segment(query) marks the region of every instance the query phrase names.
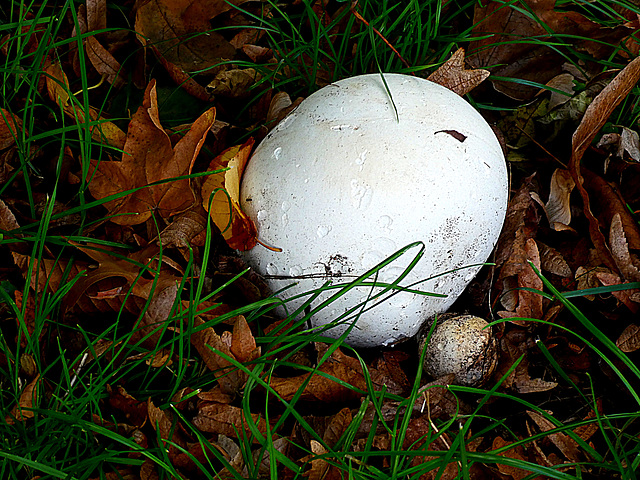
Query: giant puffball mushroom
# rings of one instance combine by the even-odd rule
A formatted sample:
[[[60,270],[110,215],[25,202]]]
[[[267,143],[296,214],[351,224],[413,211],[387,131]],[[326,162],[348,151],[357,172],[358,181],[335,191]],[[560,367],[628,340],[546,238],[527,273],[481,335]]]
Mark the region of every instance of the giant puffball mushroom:
[[[480,385],[486,382],[494,371],[497,364],[497,346],[489,324],[482,318],[471,315],[445,315],[439,319],[430,337],[427,335],[430,329],[426,325],[419,339],[420,353],[425,347],[423,366],[425,372],[436,378],[451,374],[455,374],[455,382],[460,385],[473,386]]]
[[[472,106],[447,88],[417,77],[389,74],[372,74],[345,79],[329,85],[308,97],[261,142],[247,165],[241,187],[242,209],[256,222],[260,241],[283,250],[279,253],[259,245],[244,254],[246,261],[268,280],[269,287],[287,302],[288,312],[293,312],[315,293],[310,305],[312,327],[330,327],[323,334],[337,338],[355,321],[346,341],[353,346],[369,347],[392,344],[415,335],[423,322],[434,314],[446,311],[470,282],[493,250],[505,218],[508,190],[506,165],[501,147],[490,126]],[[411,250],[371,275],[368,286],[355,286],[318,311],[313,310],[339,291],[335,289],[316,291],[326,283],[347,284],[412,242],[424,243],[424,255],[398,285],[444,295],[437,297],[395,290],[376,296],[384,287],[370,285],[374,282],[395,283],[413,259],[417,250]]]

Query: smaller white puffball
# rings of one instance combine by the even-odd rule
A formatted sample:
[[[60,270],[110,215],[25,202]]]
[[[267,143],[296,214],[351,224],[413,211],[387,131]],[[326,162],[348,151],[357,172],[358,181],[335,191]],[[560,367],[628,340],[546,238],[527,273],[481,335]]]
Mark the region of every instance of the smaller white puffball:
[[[456,383],[460,385],[473,386],[482,384],[490,378],[497,364],[497,347],[491,328],[487,328],[488,324],[484,319],[471,315],[464,315],[450,316],[442,316],[436,326],[426,346],[427,335],[429,330],[425,328],[420,343],[420,351],[426,348],[423,365],[425,372],[436,378],[450,374],[454,374]]]

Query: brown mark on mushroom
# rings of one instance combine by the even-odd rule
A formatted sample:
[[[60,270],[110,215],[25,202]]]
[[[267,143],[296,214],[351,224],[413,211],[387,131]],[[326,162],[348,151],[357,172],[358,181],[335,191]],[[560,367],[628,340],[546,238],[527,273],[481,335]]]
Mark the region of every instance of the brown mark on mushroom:
[[[434,135],[440,133],[445,133],[450,135],[460,142],[462,143],[466,140],[467,136],[455,130],[440,130],[435,132],[434,131]]]

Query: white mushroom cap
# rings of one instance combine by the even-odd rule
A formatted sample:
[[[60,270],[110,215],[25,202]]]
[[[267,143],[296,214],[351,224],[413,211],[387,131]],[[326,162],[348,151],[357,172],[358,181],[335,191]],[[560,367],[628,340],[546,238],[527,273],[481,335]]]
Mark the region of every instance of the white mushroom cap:
[[[274,292],[294,284],[279,296],[286,299],[321,287],[329,279],[335,284],[349,282],[410,243],[423,241],[426,253],[401,283],[403,287],[424,280],[415,288],[448,296],[440,299],[401,291],[384,302],[367,300],[373,288],[357,286],[312,316],[313,326],[326,325],[365,301],[367,310],[360,315],[346,342],[356,346],[388,345],[416,334],[424,319],[448,309],[481,267],[462,268],[485,262],[494,247],[505,218],[508,191],[506,167],[501,147],[490,127],[475,109],[449,89],[420,78],[396,74],[385,74],[386,88],[379,74],[352,77],[324,87],[306,99],[261,142],[246,168],[241,189],[242,208],[257,223],[260,240],[283,250],[273,252],[259,245],[244,254],[248,263],[265,276]],[[390,283],[396,280],[413,258],[416,249],[379,270],[376,280]],[[350,315],[346,322],[325,332],[337,338],[356,317]],[[337,291],[322,292],[311,304],[312,310]],[[303,304],[304,298],[288,302],[289,312]]]

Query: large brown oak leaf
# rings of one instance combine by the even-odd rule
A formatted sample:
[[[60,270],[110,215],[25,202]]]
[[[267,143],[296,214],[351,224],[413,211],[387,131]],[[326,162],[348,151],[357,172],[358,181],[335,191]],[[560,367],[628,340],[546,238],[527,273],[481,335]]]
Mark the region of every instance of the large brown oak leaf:
[[[202,114],[192,125],[188,132],[173,147],[167,134],[160,123],[155,80],[151,80],[145,92],[143,104],[134,115],[129,125],[121,161],[91,161],[88,175],[89,189],[95,198],[100,199],[140,187],[145,187],[120,198],[108,201],[104,204],[112,216],[111,221],[121,225],[135,225],[145,222],[155,209],[165,218],[188,209],[195,201],[188,179],[171,180],[189,174],[209,130],[215,119],[215,109],[211,108]],[[164,180],[170,180],[164,183],[148,186],[147,185]]]

